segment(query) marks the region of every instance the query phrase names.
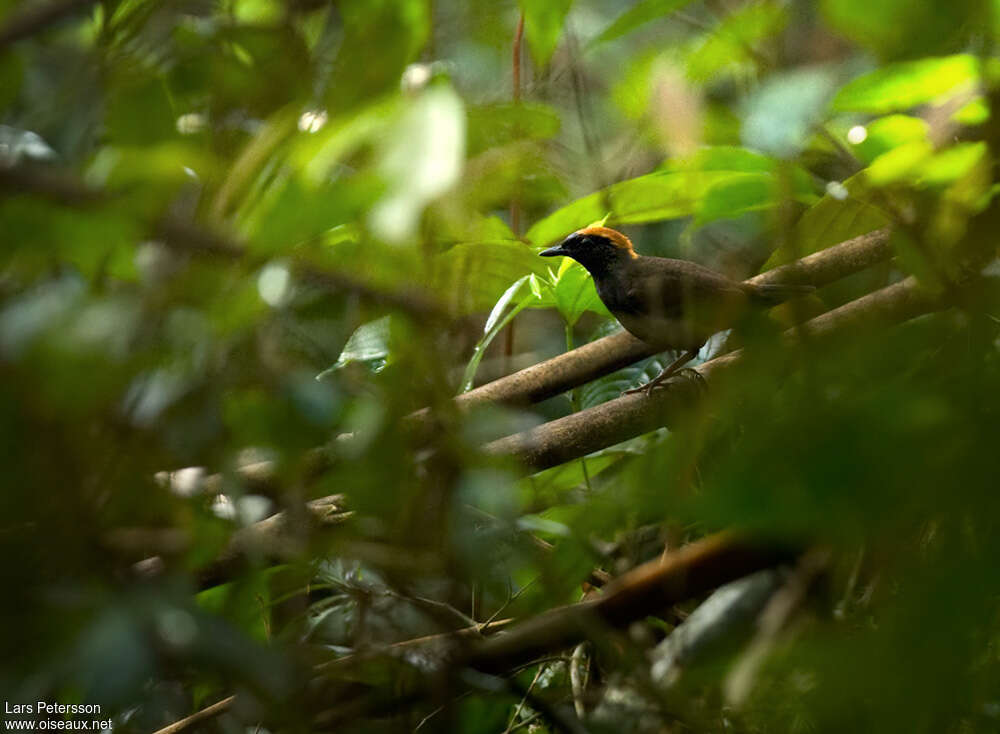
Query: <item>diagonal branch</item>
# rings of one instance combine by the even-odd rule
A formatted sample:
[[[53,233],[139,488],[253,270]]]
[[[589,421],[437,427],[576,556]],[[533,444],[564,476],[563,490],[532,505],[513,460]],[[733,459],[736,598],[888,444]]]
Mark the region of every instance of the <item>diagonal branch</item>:
[[[488,454],[517,458],[529,471],[537,471],[561,464],[663,426],[669,417],[690,400],[690,390],[671,389],[652,393],[628,395],[545,424],[535,429],[496,440],[483,447]],[[865,296],[786,331],[782,339],[790,345],[806,337],[814,341],[832,337],[877,322],[889,324],[903,321],[947,306],[944,297],[933,295],[920,288],[915,278],[910,278]],[[700,365],[696,370],[707,383],[738,366],[745,356],[740,349]]]
[[[610,584],[601,597],[550,610],[516,626],[508,632],[485,639],[472,647],[456,663],[486,672],[504,672],[546,654],[566,649],[590,637],[591,633],[609,627],[622,628],[634,621],[659,612],[673,604],[692,598],[752,573],[793,559],[796,553],[790,549],[754,542],[731,533],[725,532],[704,538],[635,568]]]
[[[468,674],[470,668],[483,673],[503,676],[546,655],[558,653],[588,639],[599,639],[611,628],[623,629],[633,622],[658,613],[676,603],[695,597],[754,572],[794,560],[799,552],[794,548],[760,542],[728,532],[722,532],[702,539],[636,568],[614,581],[599,598],[555,608],[515,625],[508,631],[462,646],[453,636],[450,660],[443,649],[431,647],[421,659],[440,658],[443,665],[439,672],[446,674],[461,671],[466,675],[448,675],[448,698],[456,696],[478,676]],[[354,699],[346,707],[341,700],[314,719],[317,730],[333,730],[361,716],[385,715],[399,711],[424,698],[431,691],[440,691],[441,679],[421,675],[417,680],[401,680],[390,701],[380,694]]]

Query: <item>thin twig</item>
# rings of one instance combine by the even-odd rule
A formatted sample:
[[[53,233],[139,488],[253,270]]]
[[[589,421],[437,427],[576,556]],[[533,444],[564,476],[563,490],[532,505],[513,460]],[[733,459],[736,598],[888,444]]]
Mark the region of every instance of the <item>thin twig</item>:
[[[505,729],[503,734],[509,734],[511,731],[515,721],[519,715],[532,689],[540,677],[543,671],[543,666],[539,665],[537,670],[523,697],[521,699],[516,706]]]

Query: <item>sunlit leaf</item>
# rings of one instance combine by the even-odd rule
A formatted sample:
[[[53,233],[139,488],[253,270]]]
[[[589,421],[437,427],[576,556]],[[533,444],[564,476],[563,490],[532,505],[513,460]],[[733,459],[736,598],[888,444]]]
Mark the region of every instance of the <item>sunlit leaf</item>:
[[[465,115],[462,101],[449,86],[438,84],[423,92],[403,114],[397,125],[390,132],[381,156],[379,172],[387,182],[387,193],[369,214],[369,223],[377,235],[388,241],[396,242],[406,240],[415,233],[419,217],[425,205],[449,189],[458,181],[465,154]]]
[[[846,111],[865,112],[877,114],[909,109],[918,105],[933,102],[945,96],[972,89],[979,78],[979,63],[973,55],[963,54],[952,56],[917,60],[889,65],[868,73],[850,82],[837,93],[831,104],[833,111]]]
[[[883,186],[908,179],[918,172],[924,162],[928,160],[933,152],[933,148],[929,141],[916,141],[902,145],[890,150],[876,158],[866,170],[865,175],[868,182],[876,186]]]
[[[922,166],[918,181],[920,185],[940,186],[952,183],[966,175],[973,167],[982,162],[987,152],[987,145],[982,142],[969,142],[957,144],[937,153]]]
[[[591,276],[582,266],[568,258],[563,258],[563,264],[569,263],[564,270],[561,266],[556,283],[552,287],[556,306],[566,323],[571,326],[575,324],[583,313],[589,310],[609,316],[610,314],[597,295]]]
[[[736,173],[755,173],[772,174],[776,163],[771,159],[744,149],[722,147],[705,149],[694,156],[690,161],[673,163],[661,170],[616,184],[574,202],[536,223],[527,233],[527,238],[538,245],[547,244],[610,213],[610,226],[633,224],[691,216],[697,213],[707,192],[714,186],[729,179]],[[796,191],[808,196],[808,187],[800,174],[795,174]]]
[[[864,140],[851,146],[852,151],[862,160],[869,163],[879,156],[901,145],[928,139],[929,124],[921,118],[899,114],[894,114],[874,120],[863,127],[864,133]]]

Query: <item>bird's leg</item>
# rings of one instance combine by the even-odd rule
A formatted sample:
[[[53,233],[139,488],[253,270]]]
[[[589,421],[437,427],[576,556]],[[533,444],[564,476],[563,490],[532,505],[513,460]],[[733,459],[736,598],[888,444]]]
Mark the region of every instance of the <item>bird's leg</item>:
[[[647,396],[651,394],[652,390],[679,372],[683,366],[698,356],[698,349],[693,349],[685,352],[667,367],[657,376],[647,383],[637,387],[624,391],[622,395],[645,392]]]

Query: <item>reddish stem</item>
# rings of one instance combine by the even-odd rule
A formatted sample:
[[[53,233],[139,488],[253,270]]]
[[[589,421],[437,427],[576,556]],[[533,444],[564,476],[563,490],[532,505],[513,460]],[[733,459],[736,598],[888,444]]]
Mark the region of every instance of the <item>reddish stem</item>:
[[[523,11],[519,16],[513,41],[512,56],[513,102],[518,105],[521,100],[521,88],[522,46],[524,26],[524,16]],[[521,208],[519,195],[515,194],[510,203],[510,217],[512,232],[519,238],[521,230]],[[514,338],[514,322],[513,319],[505,331],[504,354],[508,367],[513,354]]]

